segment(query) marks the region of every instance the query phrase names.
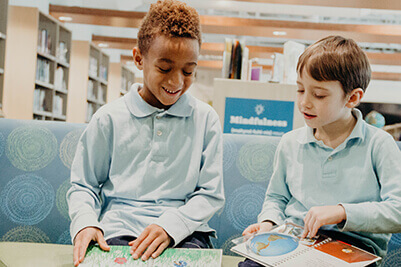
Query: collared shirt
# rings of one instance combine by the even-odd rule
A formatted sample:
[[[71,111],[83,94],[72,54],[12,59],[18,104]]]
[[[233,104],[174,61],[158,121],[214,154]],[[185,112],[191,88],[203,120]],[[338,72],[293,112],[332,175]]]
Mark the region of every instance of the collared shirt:
[[[383,257],[386,253],[388,241],[392,236],[388,233],[401,231],[401,167],[399,163],[401,156],[401,152],[392,137],[384,131],[368,124],[363,120],[361,112],[353,108],[353,115],[357,118],[357,122],[352,132],[344,142],[334,149],[317,140],[314,136],[312,128],[306,126],[288,133],[282,137],[275,156],[274,171],[266,195],[262,211],[258,217],[258,221],[270,220],[278,224],[288,221],[303,225],[303,220],[310,208],[317,206],[335,205],[340,204],[344,207],[346,214],[346,222],[342,224],[325,226],[323,228],[341,231],[351,236],[358,238],[368,246],[373,247],[377,253]]]
[[[80,139],[71,170],[71,179],[72,187],[67,194],[71,224],[71,235],[73,239],[80,229],[90,226],[98,227],[103,230],[106,239],[121,235],[130,235],[138,237],[149,224],[156,224],[164,228],[176,244],[195,231],[213,231],[206,223],[224,204],[224,198],[222,182],[222,135],[217,113],[208,105],[187,94],[182,95],[176,103],[167,110],[158,109],[145,102],[138,93],[139,84],[134,84],[127,95],[102,107],[93,117]]]

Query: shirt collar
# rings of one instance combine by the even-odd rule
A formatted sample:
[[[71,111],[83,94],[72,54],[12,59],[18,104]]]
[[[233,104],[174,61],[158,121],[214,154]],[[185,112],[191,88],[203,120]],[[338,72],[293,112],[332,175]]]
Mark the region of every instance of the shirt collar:
[[[355,108],[351,111],[353,115],[357,120],[356,125],[355,125],[353,130],[343,143],[345,143],[346,144],[349,140],[354,139],[361,139],[363,142],[365,135],[365,122],[364,124],[362,113],[357,109]],[[313,128],[309,127],[310,126],[305,126],[301,133],[297,139],[297,141],[301,144],[314,143],[318,143],[322,141],[320,141],[316,139],[313,133]]]
[[[154,113],[159,113],[165,111],[165,110],[154,107],[149,104],[139,95],[138,90],[144,85],[137,83],[132,85],[130,91],[124,96],[126,105],[132,114],[137,117],[144,117],[149,116]],[[173,105],[167,110],[166,109],[166,114],[179,117],[187,117],[191,115],[193,111],[195,103],[194,98],[186,93],[180,97],[177,102]]]

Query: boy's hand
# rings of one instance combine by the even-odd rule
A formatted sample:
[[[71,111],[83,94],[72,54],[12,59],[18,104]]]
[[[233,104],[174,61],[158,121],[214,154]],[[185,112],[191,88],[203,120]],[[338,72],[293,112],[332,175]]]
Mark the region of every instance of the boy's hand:
[[[322,206],[312,207],[308,212],[304,219],[305,226],[304,227],[304,231],[301,237],[303,238],[308,237],[312,238],[316,235],[320,227],[324,225],[337,224],[345,220],[346,220],[346,214],[345,210],[342,205],[336,205],[334,206]]]
[[[131,247],[131,253],[134,259],[138,259],[140,256],[143,261],[146,261],[150,257],[155,258],[159,256],[163,252],[165,248],[167,248],[171,241],[170,237],[163,228],[155,224],[152,224],[145,228],[145,229],[137,239],[128,243]],[[143,254],[145,250],[147,251]]]
[[[111,250],[110,249],[105,240],[102,232],[99,228],[93,227],[87,227],[78,232],[78,233],[75,238],[74,242],[73,257],[74,266],[78,266],[79,264],[83,262],[87,248],[89,244],[92,240],[97,242],[102,250],[107,251]]]
[[[267,232],[271,230],[273,226],[273,223],[269,221],[265,221],[267,222],[264,222],[253,224],[249,226],[243,231],[242,235],[245,236],[250,235],[257,232]]]

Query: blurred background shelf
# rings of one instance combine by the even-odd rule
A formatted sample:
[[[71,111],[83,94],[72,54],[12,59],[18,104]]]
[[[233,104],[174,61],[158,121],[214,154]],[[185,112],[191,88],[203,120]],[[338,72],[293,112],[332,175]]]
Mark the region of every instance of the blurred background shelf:
[[[66,111],[68,90],[69,62],[72,34],[61,22],[33,7],[9,6],[7,30],[8,34],[6,41],[7,49],[5,54],[4,97],[4,112],[8,118],[23,119],[59,120],[66,121]],[[20,40],[30,40],[24,42]]]

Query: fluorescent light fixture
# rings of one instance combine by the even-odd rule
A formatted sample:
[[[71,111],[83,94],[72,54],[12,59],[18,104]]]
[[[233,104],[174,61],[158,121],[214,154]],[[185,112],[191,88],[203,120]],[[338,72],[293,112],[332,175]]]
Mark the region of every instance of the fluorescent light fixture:
[[[101,48],[106,48],[110,46],[106,43],[100,43],[97,45]]]
[[[69,22],[73,20],[71,17],[61,16],[60,15],[59,20],[67,22]]]
[[[275,31],[274,30],[273,35],[279,36],[283,36],[288,34],[287,33],[283,31]]]

